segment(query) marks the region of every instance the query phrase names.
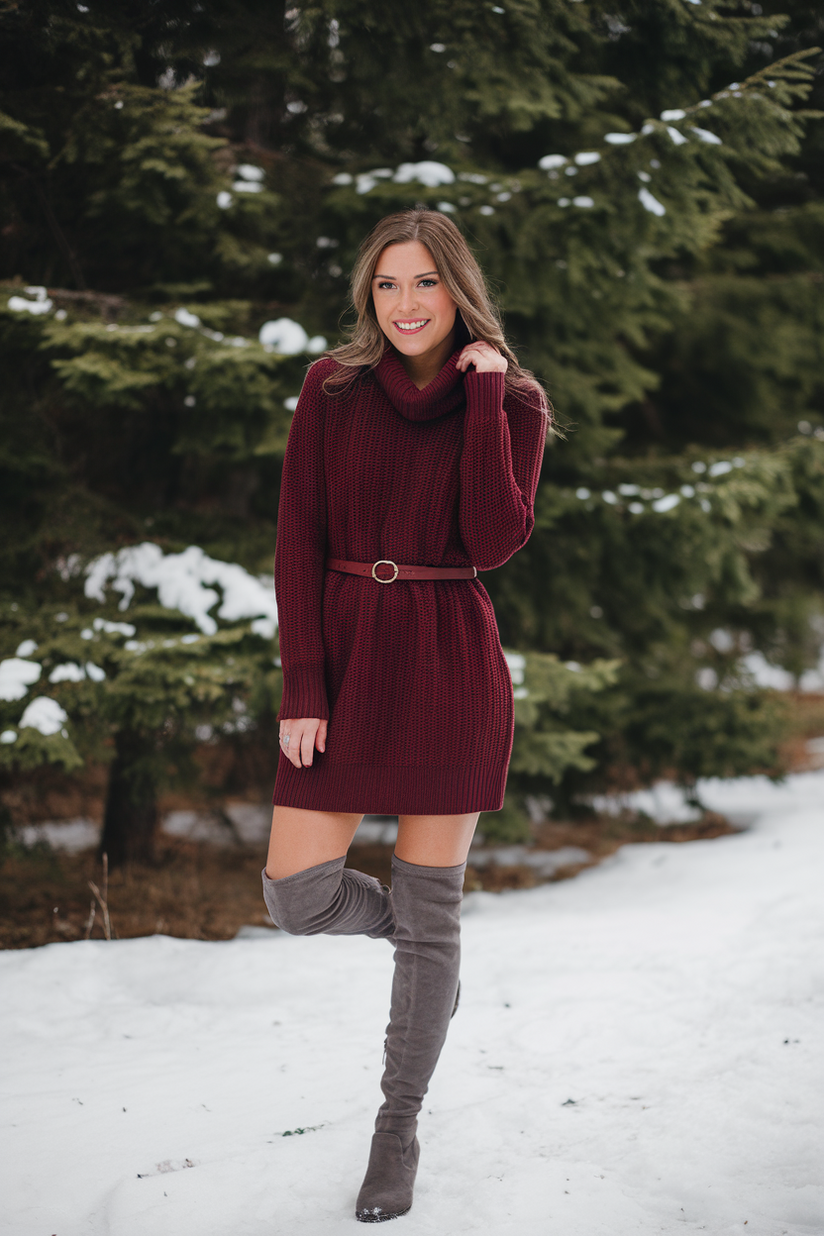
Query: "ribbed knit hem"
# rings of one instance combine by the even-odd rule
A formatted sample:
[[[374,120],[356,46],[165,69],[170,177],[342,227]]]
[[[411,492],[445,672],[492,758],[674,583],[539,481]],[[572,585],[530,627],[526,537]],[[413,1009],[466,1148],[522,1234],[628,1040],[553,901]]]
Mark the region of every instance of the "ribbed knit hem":
[[[283,669],[283,694],[276,720],[313,718],[328,719],[330,715],[327,696],[324,666],[299,665]]]
[[[508,768],[420,768],[325,764],[323,755],[315,750],[311,767],[296,768],[281,752],[273,797],[273,804],[311,810],[383,815],[410,814],[434,815],[465,814],[477,811],[499,811],[503,805]]]

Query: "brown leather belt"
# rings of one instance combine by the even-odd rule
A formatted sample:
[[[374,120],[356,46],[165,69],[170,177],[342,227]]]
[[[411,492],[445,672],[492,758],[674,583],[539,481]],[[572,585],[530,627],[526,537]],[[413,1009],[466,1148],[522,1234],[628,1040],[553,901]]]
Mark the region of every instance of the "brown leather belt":
[[[468,567],[435,567],[399,565],[390,560],[379,560],[374,563],[363,563],[330,558],[325,561],[327,569],[371,577],[381,583],[391,583],[398,579],[423,579],[472,578],[477,577],[477,570],[474,566]],[[376,568],[384,564],[395,573],[384,578],[376,573]]]

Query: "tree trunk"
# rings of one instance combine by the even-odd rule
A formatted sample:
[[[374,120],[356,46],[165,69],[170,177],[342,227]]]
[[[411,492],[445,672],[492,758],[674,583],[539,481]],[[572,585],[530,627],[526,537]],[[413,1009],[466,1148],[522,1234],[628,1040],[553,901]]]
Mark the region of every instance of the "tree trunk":
[[[115,738],[116,755],[110,771],[100,853],[108,853],[110,867],[131,863],[153,864],[156,860],[155,843],[158,821],[155,775],[155,741],[153,736],[131,731],[120,731]]]

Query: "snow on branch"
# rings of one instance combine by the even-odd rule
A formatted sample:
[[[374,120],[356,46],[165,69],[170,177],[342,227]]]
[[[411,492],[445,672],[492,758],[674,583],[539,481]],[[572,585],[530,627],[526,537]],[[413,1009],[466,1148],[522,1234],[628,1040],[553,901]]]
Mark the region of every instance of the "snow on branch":
[[[86,568],[85,595],[104,604],[107,586],[122,594],[118,609],[127,610],[134,595],[136,585],[157,590],[159,603],[192,619],[205,635],[214,635],[219,627],[209,612],[221,598],[213,585],[222,589],[222,601],[216,617],[231,622],[253,618],[252,631],[264,638],[273,638],[277,623],[277,608],[272,588],[250,574],[240,565],[212,559],[198,546],[190,546],[181,553],[164,555],[160,547],[150,541],[95,558]]]

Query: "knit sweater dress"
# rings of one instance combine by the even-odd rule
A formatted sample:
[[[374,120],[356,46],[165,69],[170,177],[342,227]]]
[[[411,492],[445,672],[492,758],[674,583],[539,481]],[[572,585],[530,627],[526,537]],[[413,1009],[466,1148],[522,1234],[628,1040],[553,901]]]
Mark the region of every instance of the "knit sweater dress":
[[[370,814],[456,814],[501,810],[513,739],[513,690],[490,598],[479,579],[401,580],[390,583],[325,568],[326,557],[372,563],[384,558],[405,565],[499,567],[526,543],[534,525],[533,504],[544,450],[546,423],[540,392],[505,396],[504,374],[457,370],[458,349],[431,383],[420,391],[407,375],[395,350],[388,345],[382,361],[341,393],[327,395],[321,387],[337,365],[330,357],[316,362],[308,372],[290,428],[282,475],[275,558],[275,586],[284,687],[278,719],[328,718],[325,752],[313,751],[313,765],[296,768],[280,750],[273,804],[316,810]],[[376,571],[391,577],[391,566]]]

